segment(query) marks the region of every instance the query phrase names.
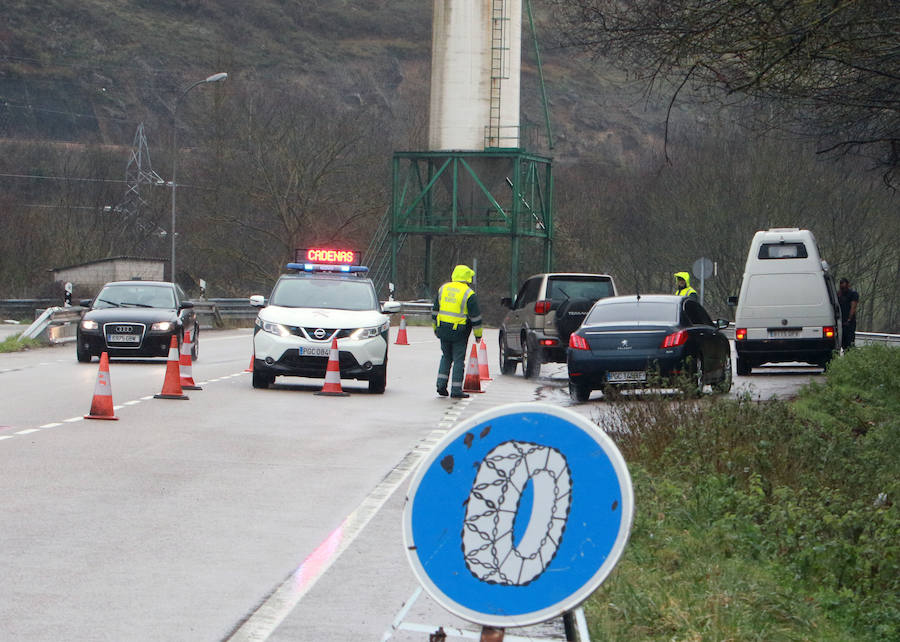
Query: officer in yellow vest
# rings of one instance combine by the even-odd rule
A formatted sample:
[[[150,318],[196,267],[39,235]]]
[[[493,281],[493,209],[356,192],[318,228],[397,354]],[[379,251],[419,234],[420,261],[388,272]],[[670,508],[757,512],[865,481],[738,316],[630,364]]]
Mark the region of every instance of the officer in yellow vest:
[[[480,340],[482,336],[482,320],[477,298],[470,286],[475,271],[465,265],[457,265],[454,269],[450,281],[440,287],[434,300],[432,311],[432,326],[435,334],[440,340],[442,354],[436,383],[437,393],[441,396],[448,396],[448,379],[450,383],[449,395],[453,398],[465,398],[470,396],[462,390],[465,368],[466,349],[470,332],[474,333],[476,340]]]
[[[676,282],[675,294],[681,296],[691,296],[696,299],[698,298],[698,294],[696,290],[690,286],[690,274],[687,272],[678,272],[674,274]]]

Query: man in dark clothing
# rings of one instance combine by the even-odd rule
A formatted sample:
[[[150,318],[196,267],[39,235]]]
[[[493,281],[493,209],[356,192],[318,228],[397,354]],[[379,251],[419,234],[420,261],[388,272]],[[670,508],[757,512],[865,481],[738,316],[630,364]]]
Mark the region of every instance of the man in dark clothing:
[[[855,290],[850,289],[850,284],[848,278],[841,278],[839,282],[838,300],[841,312],[842,322],[842,348],[845,349],[855,345],[855,338],[857,310],[859,295]]]
[[[450,382],[450,397],[455,398],[465,398],[470,396],[463,391],[465,355],[469,335],[473,332],[477,341],[482,337],[482,321],[476,294],[469,286],[474,275],[474,271],[466,265],[457,265],[452,274],[451,281],[442,285],[438,291],[433,303],[432,314],[432,324],[435,334],[440,340],[442,354],[436,384],[437,393],[441,396],[448,396],[448,379]]]

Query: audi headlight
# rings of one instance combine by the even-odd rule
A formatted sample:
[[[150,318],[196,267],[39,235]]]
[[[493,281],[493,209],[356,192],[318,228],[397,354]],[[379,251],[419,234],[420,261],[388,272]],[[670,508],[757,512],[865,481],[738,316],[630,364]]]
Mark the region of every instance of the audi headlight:
[[[349,339],[358,340],[372,338],[380,335],[380,334],[389,330],[390,322],[386,320],[385,322],[377,326],[361,328],[356,329],[351,333]]]
[[[91,320],[81,320],[81,328],[84,330],[97,330],[99,326],[97,321]]]
[[[284,337],[292,335],[291,334],[290,330],[284,325],[263,320],[258,317],[256,321],[257,326],[264,331],[275,335]]]
[[[151,324],[151,331],[160,332],[165,332],[170,331],[174,327],[174,323],[167,321],[162,321]]]

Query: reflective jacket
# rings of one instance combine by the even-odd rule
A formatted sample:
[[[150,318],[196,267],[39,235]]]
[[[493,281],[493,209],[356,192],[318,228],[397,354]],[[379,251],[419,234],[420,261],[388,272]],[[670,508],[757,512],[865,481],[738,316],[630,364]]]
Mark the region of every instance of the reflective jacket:
[[[433,304],[432,313],[433,328],[439,338],[453,341],[467,338],[471,328],[477,340],[482,337],[482,321],[476,294],[469,286],[474,272],[466,266],[460,265],[454,269],[451,281],[444,284],[439,288]]]
[[[679,289],[676,286],[675,294],[681,296],[692,296],[697,298],[698,294],[696,290],[690,286],[690,274],[687,272],[678,272],[673,274],[676,279],[680,277],[684,280],[686,284],[685,288]]]

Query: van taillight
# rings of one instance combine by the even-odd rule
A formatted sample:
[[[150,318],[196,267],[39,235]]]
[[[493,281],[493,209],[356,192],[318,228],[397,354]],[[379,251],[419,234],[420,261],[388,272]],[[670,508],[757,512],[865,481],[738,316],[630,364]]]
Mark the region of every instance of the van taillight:
[[[835,327],[831,326],[823,326],[823,336],[830,339],[836,337],[836,332]]]
[[[747,339],[747,328],[737,328],[735,332],[735,339],[739,341]]]
[[[549,312],[551,307],[551,300],[540,300],[535,303],[534,309],[535,313],[541,315],[545,314]]]
[[[679,331],[665,337],[660,347],[663,348],[669,348],[679,346],[683,344],[687,341],[688,333],[684,329]]]
[[[589,346],[585,338],[574,333],[570,335],[568,347],[578,350],[590,350]]]

